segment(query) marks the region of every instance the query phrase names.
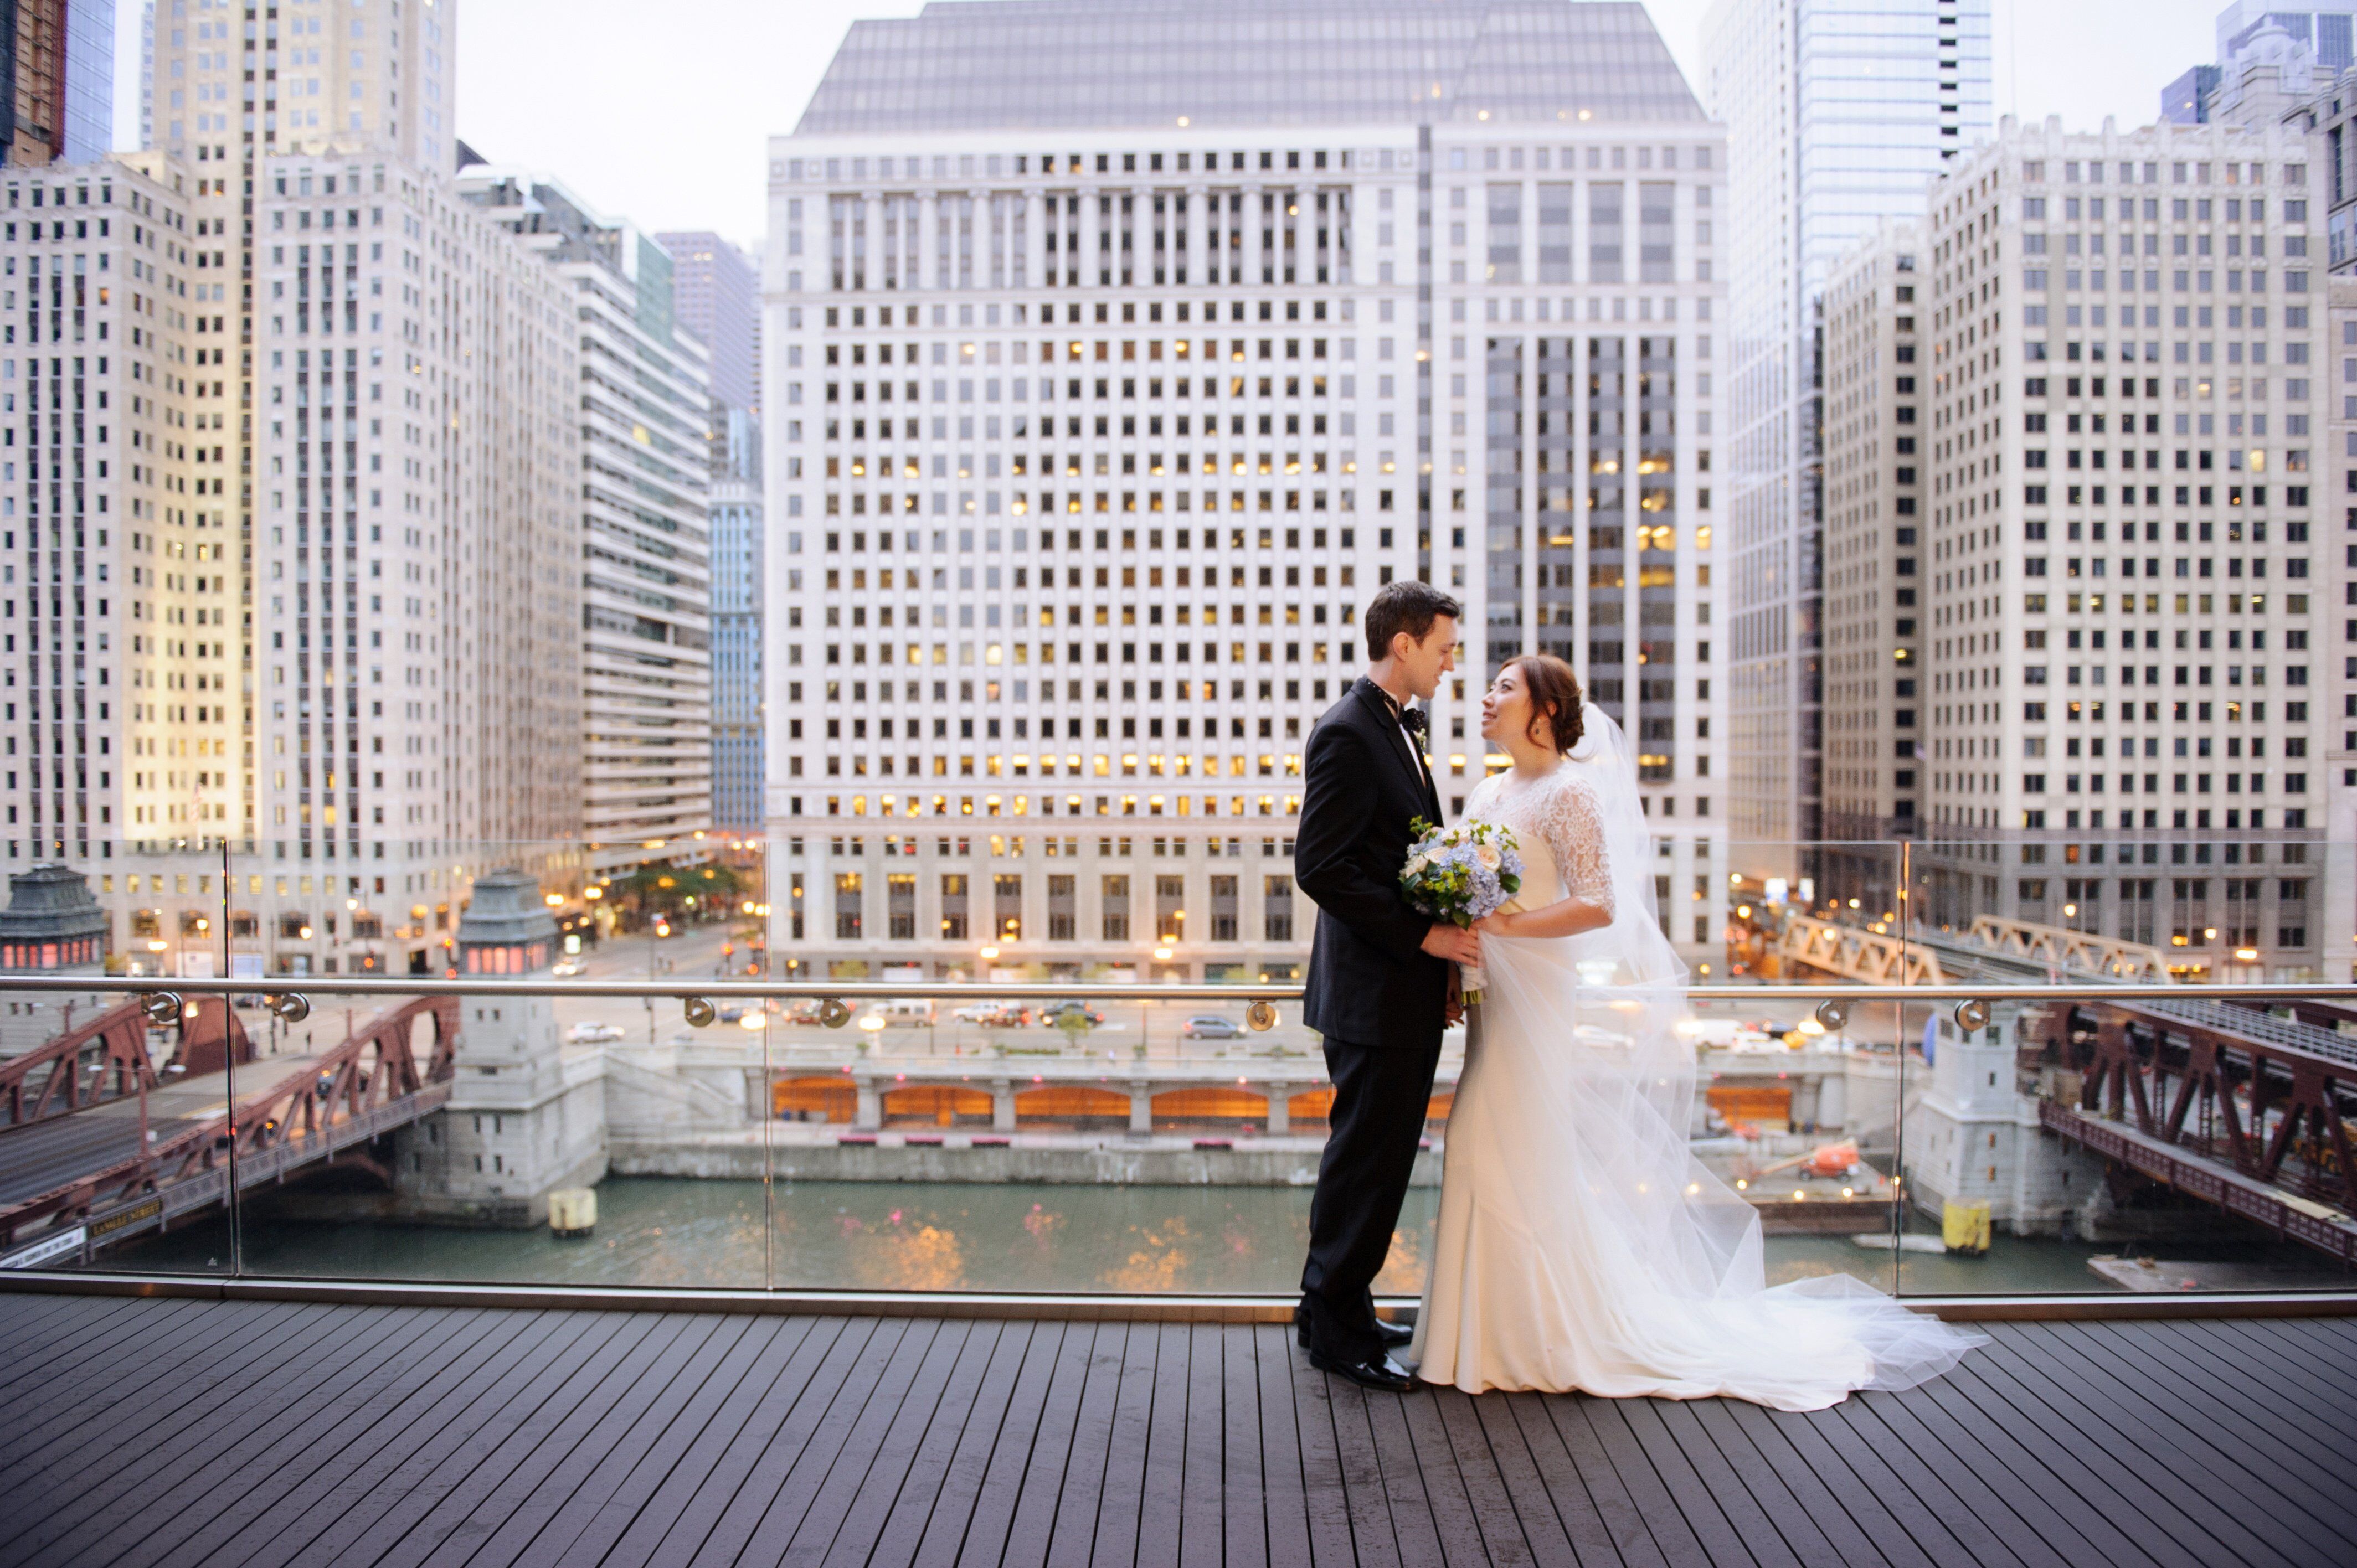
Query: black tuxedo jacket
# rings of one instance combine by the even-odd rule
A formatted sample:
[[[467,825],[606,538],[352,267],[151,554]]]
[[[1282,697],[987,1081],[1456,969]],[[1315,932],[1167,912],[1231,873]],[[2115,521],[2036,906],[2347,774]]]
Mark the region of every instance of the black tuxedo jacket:
[[[1306,756],[1305,793],[1296,850],[1296,882],[1319,908],[1306,991],[1304,1022],[1322,1036],[1370,1046],[1431,1047],[1444,1027],[1449,965],[1420,950],[1434,920],[1409,906],[1398,884],[1412,842],[1411,819],[1442,820],[1437,792],[1415,764],[1382,690],[1361,676],[1312,729]]]

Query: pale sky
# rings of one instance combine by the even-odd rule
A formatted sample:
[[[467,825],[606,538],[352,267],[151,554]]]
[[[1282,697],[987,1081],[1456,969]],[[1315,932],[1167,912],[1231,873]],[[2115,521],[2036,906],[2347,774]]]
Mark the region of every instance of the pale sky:
[[[766,138],[791,130],[851,20],[916,13],[921,0],[458,0],[458,134],[487,157],[557,176],[596,208],[653,231],[711,228],[744,244],[758,240],[763,222]],[[2155,119],[2161,85],[2214,55],[2213,18],[2224,0],[1996,0],[1996,109],[2032,119],[2058,113],[2072,128],[2094,130],[2110,114],[2126,128]],[[117,145],[136,141],[140,0],[122,0],[117,45]],[[1647,0],[1656,23],[1692,81],[1697,80],[1701,24],[1711,0]]]

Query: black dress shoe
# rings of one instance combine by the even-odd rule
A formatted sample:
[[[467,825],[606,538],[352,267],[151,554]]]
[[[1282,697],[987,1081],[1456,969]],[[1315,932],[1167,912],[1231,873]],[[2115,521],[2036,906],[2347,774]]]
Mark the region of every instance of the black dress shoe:
[[[1414,1328],[1378,1319],[1375,1329],[1383,1346],[1388,1349],[1403,1348],[1413,1343]],[[1307,1307],[1297,1305],[1293,1319],[1297,1331],[1297,1344],[1305,1349],[1309,1347]]]
[[[1343,1377],[1363,1387],[1383,1391],[1400,1393],[1411,1391],[1416,1385],[1414,1377],[1383,1351],[1366,1359],[1351,1361],[1312,1349],[1308,1356],[1313,1368]]]

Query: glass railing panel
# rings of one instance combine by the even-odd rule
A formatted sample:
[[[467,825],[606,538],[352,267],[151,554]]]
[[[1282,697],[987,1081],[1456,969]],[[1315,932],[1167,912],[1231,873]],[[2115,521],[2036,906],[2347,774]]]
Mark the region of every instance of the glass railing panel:
[[[9,830],[7,924],[0,947],[0,1267],[228,1273],[235,1252],[226,1222],[231,1154],[227,1131],[233,1080],[257,1049],[253,1012],[218,997],[168,993],[176,979],[225,973],[230,857],[218,839],[141,841],[34,836],[30,822]],[[9,986],[16,980],[64,985],[38,992]]]

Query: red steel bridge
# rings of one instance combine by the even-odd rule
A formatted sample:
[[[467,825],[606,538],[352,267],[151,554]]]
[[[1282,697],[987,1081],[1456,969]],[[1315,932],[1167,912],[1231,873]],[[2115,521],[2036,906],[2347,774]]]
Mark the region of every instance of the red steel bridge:
[[[2017,1036],[2017,1084],[2038,1100],[2040,1124],[2109,1161],[2126,1177],[2158,1182],[2357,1266],[2357,1161],[2352,1161],[2351,1121],[2357,1118],[2357,1009],[2325,1002],[2275,1003],[2255,987],[2250,1002],[2170,998],[2166,955],[2147,945],[1983,916],[1966,933],[1887,925],[1861,928],[1793,916],[1773,948],[1790,964],[1869,983],[1936,984],[1985,981],[1996,984],[2098,981],[2118,984],[2119,999],[2028,1009]]]
[[[149,1058],[147,1015],[140,1000],[125,1003],[0,1066],[0,1266],[56,1262],[223,1201],[230,1191],[271,1182],[317,1162],[363,1166],[391,1183],[365,1146],[386,1133],[441,1108],[449,1097],[460,1011],[457,997],[424,997],[383,1010],[331,1049],[292,1056],[255,1057],[236,1016],[221,998],[210,998],[185,1010],[178,1049],[160,1069]]]

